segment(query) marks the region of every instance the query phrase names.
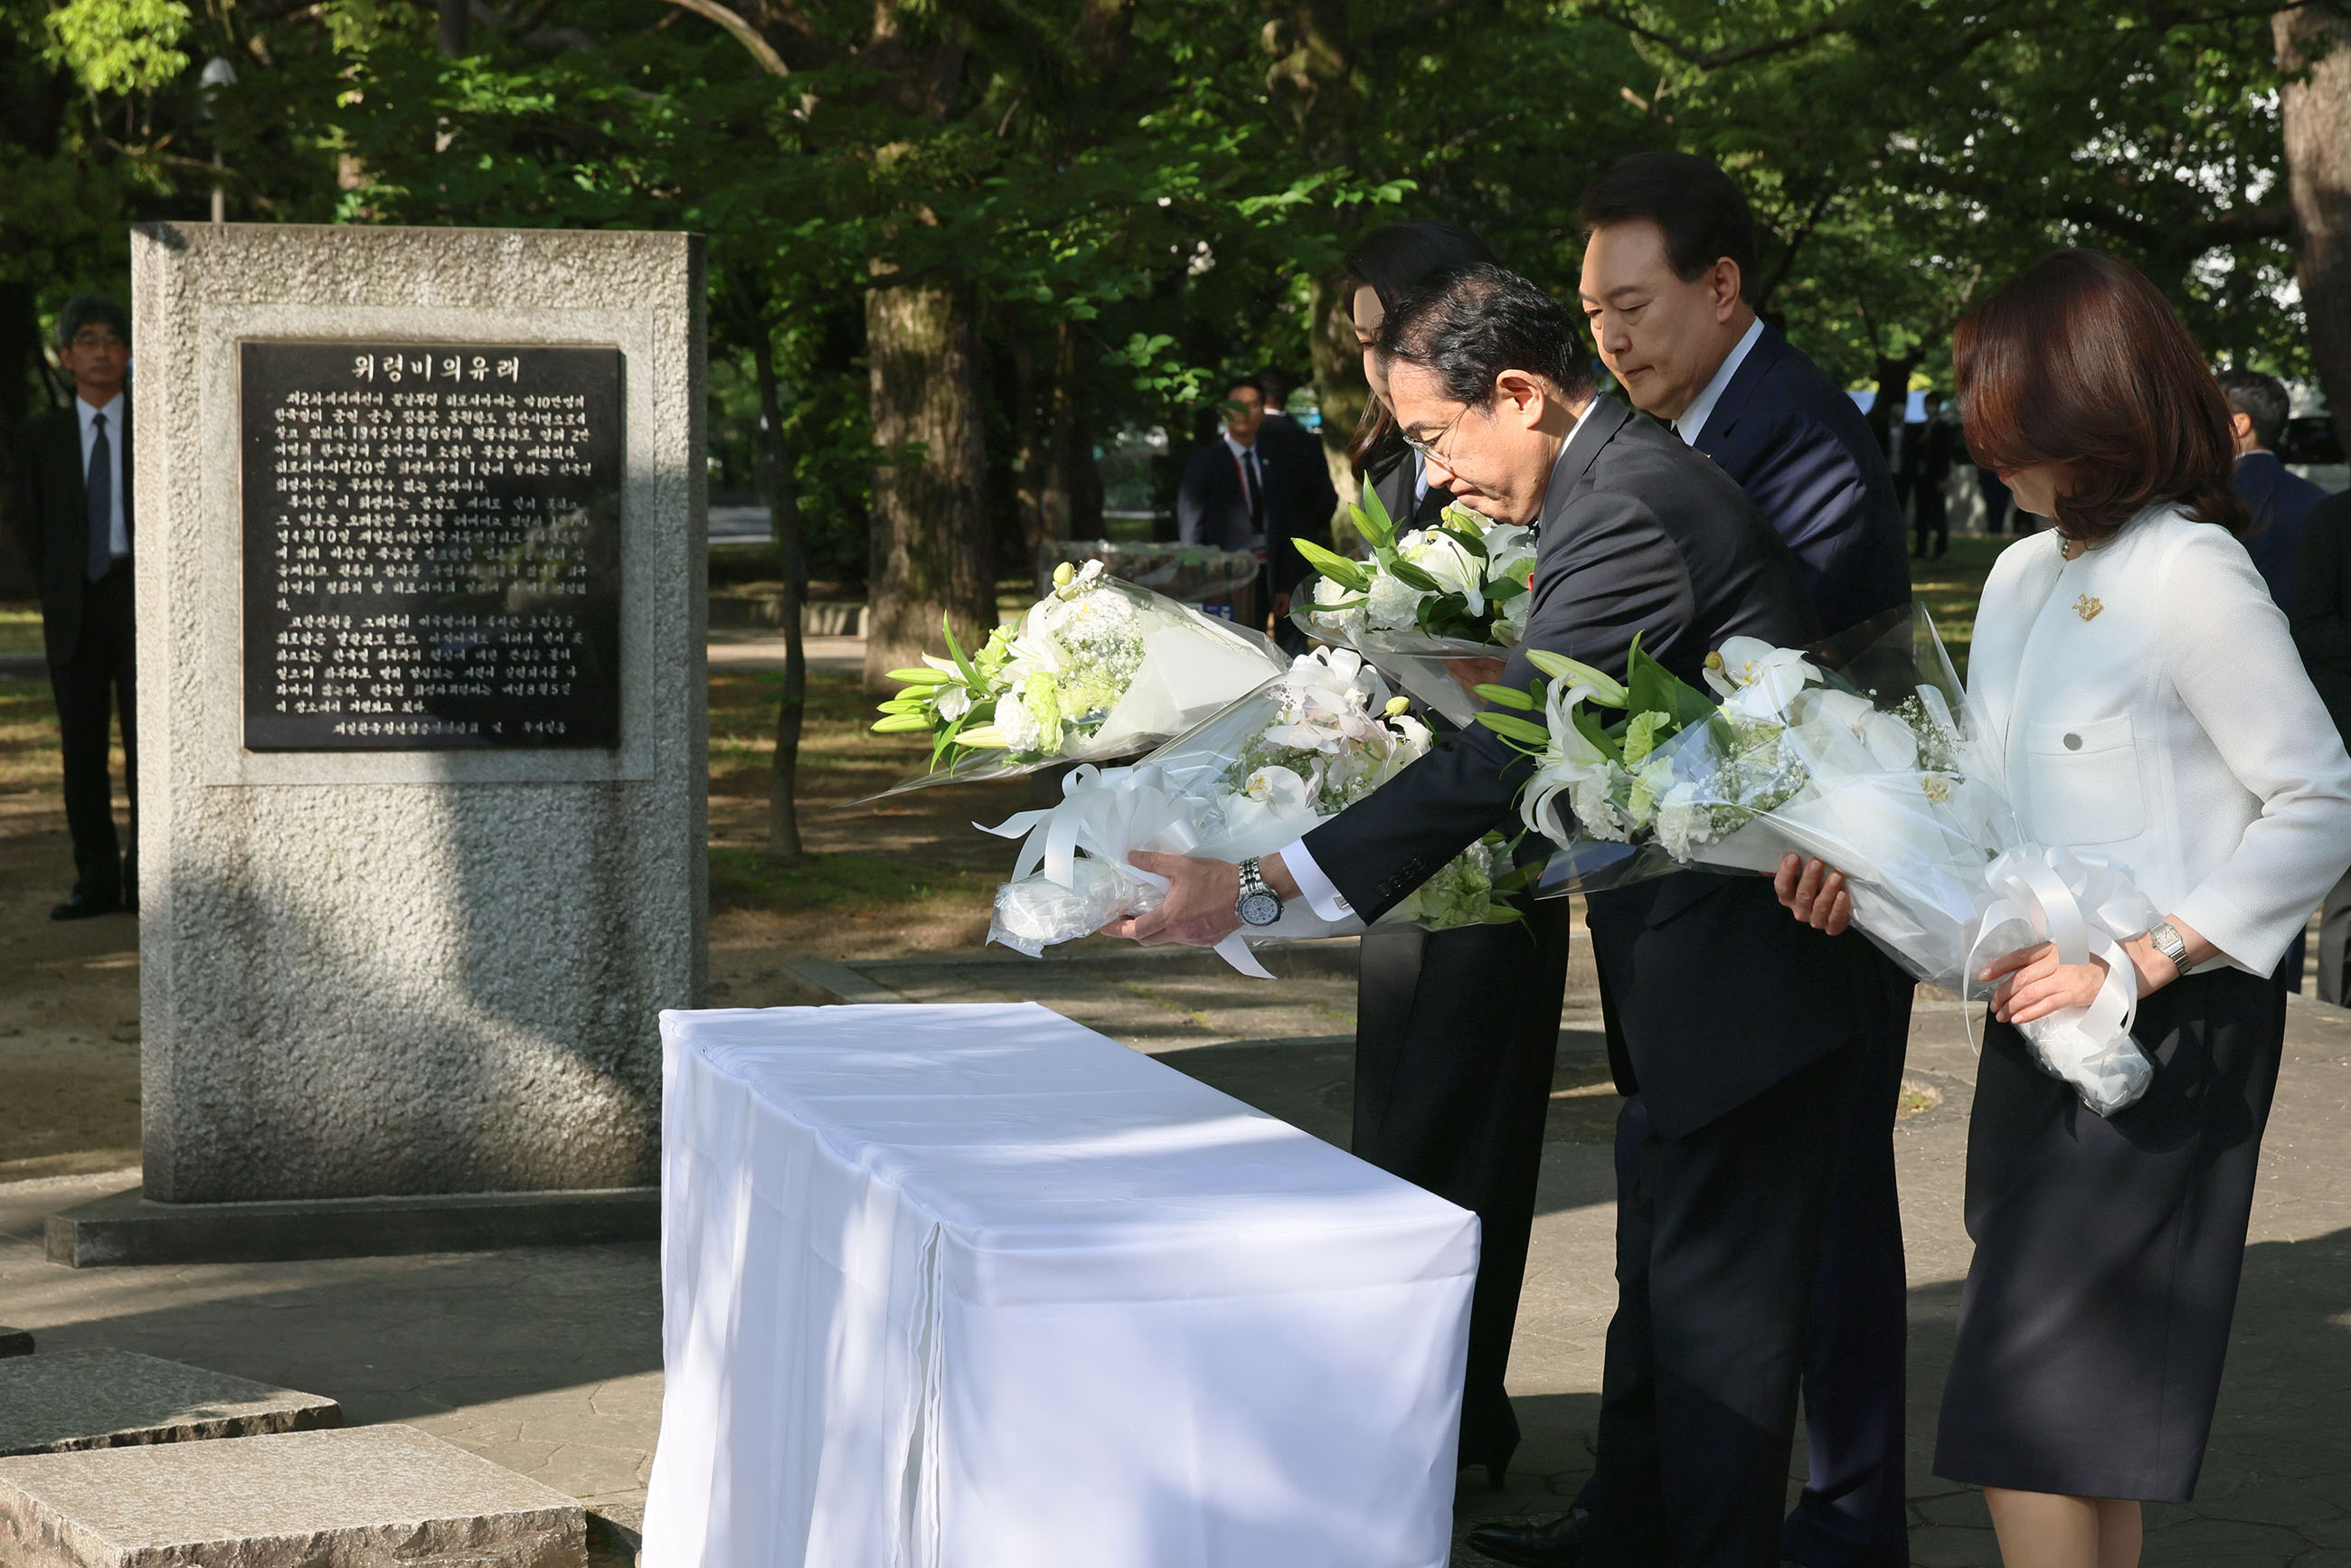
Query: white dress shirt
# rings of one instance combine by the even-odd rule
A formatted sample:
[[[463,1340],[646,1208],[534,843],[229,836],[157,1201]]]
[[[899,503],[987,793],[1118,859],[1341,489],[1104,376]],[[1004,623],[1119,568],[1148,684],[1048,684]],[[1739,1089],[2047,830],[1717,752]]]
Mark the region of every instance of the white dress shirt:
[[[1746,329],[1708,383],[1671,423],[1687,445],[1694,446],[1726,387],[1762,334],[1763,323],[1759,317]]]
[[[1335,925],[1354,917],[1352,905],[1330,881],[1306,848],[1302,837],[1278,852],[1284,866],[1298,885],[1301,895],[1320,918]],[[1595,398],[1578,416],[1554,463],[1552,480],[1557,481],[1557,461],[1562,460],[1598,402]],[[1426,465],[1422,468],[1422,483],[1426,486]]]
[[[2053,528],[2011,546],[1999,557],[1983,592],[1973,634],[1968,694],[2003,761],[2022,832],[2032,841],[2105,854],[2130,872],[2150,903],[2199,932],[2234,967],[2266,977],[2351,860],[2351,757],[2305,674],[2285,622],[2241,545],[2225,531],[2167,506],[2145,512],[2108,542],[2065,561]]]
[[[122,468],[124,418],[127,406],[125,394],[119,392],[105,405],[98,406],[78,396],[75,398],[81,438],[82,471],[86,480],[96,441],[98,417],[103,414],[109,444],[111,507],[110,528],[110,554],[119,559],[129,556],[131,548],[123,502]]]

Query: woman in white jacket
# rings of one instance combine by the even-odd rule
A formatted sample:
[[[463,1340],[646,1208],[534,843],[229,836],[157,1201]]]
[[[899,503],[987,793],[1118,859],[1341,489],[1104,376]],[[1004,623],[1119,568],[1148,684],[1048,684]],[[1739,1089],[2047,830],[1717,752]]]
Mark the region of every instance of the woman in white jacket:
[[[2106,855],[2167,917],[2125,943],[2140,999],[2133,1035],[2157,1066],[2144,1098],[2104,1120],[2037,1066],[2016,1026],[2094,999],[2106,977],[2101,962],[2069,967],[2046,945],[2001,958],[1980,977],[1997,981],[1970,1125],[1965,1217],[1976,1244],[1938,1433],[1937,1473],[1983,1487],[2008,1568],[2128,1568],[2140,1555],[2139,1501],[2189,1499],[2210,1431],[2242,1260],[2260,1145],[2280,1066],[2285,999],[2271,971],[2351,858],[2351,761],[2236,533],[2249,519],[2232,492],[2229,408],[2182,323],[2145,277],[2115,258],[2079,249],[2052,255],[1997,291],[1955,333],[1955,369],[1970,451],[1999,468],[2022,507],[2059,525],[2003,552],[1985,588],[1971,644],[1969,699],[2005,758],[2008,786],[2028,841]],[[1823,929],[1842,929],[1851,908],[1836,873],[1789,861],[1779,876],[1782,902]]]

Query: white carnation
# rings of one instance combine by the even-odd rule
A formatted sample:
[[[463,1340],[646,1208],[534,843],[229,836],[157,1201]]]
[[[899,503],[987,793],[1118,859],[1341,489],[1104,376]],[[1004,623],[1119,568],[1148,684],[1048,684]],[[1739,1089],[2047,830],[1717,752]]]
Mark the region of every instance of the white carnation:
[[[1028,754],[1038,750],[1043,738],[1041,727],[1021,701],[1017,692],[1008,692],[997,702],[995,725],[1004,737],[1007,748],[1014,753]]]
[[[1423,594],[1393,577],[1383,573],[1373,578],[1364,613],[1369,625],[1379,630],[1407,630],[1415,627]]]

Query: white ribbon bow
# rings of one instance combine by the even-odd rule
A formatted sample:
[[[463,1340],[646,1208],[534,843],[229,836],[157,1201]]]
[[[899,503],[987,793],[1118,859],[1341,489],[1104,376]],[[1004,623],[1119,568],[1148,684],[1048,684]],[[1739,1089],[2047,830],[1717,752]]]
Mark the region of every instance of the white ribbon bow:
[[[1172,789],[1159,766],[1149,764],[1104,769],[1084,763],[1063,776],[1064,800],[1056,806],[1018,813],[994,827],[975,823],[981,831],[1007,839],[1027,835],[1015,862],[1014,883],[1040,871],[1048,881],[1075,890],[1078,851],[1115,867],[1123,877],[1165,891],[1170,879],[1130,864],[1128,855],[1135,849],[1186,856],[1200,849],[1201,840],[1191,814],[1200,801]],[[1244,933],[1237,930],[1217,944],[1213,949],[1238,971],[1260,979],[1273,977],[1250,951]]]
[[[1081,849],[1144,878],[1150,874],[1127,865],[1126,855],[1134,849],[1149,847],[1184,855],[1198,846],[1198,839],[1186,815],[1187,800],[1171,791],[1159,767],[1143,766],[1103,769],[1083,763],[1063,776],[1063,801],[1052,807],[1017,813],[994,828],[974,822],[981,831],[1004,838],[1027,837],[1017,857],[1013,878],[1016,882],[1041,869],[1046,878],[1064,887],[1073,887],[1075,853]]]
[[[2152,1080],[2152,1066],[2131,1036],[2138,998],[2137,968],[2119,944],[2150,928],[2158,914],[2119,866],[2105,856],[2030,844],[2003,853],[1986,872],[1988,894],[1962,975],[1962,1003],[1970,1003],[1984,946],[2003,925],[2022,923],[2036,940],[2054,945],[2060,964],[2080,966],[2095,956],[2105,962],[2105,978],[2089,1006],[2068,1008],[2021,1028],[2044,1071],[2075,1086],[2090,1108],[2105,1116],[2137,1101]]]

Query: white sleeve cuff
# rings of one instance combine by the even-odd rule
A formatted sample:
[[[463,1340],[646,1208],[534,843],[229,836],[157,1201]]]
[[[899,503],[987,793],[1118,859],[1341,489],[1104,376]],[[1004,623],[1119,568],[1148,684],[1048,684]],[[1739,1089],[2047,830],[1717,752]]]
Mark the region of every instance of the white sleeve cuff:
[[[1313,912],[1322,920],[1335,924],[1353,916],[1352,906],[1324,874],[1304,845],[1302,838],[1279,851],[1285,868]]]

